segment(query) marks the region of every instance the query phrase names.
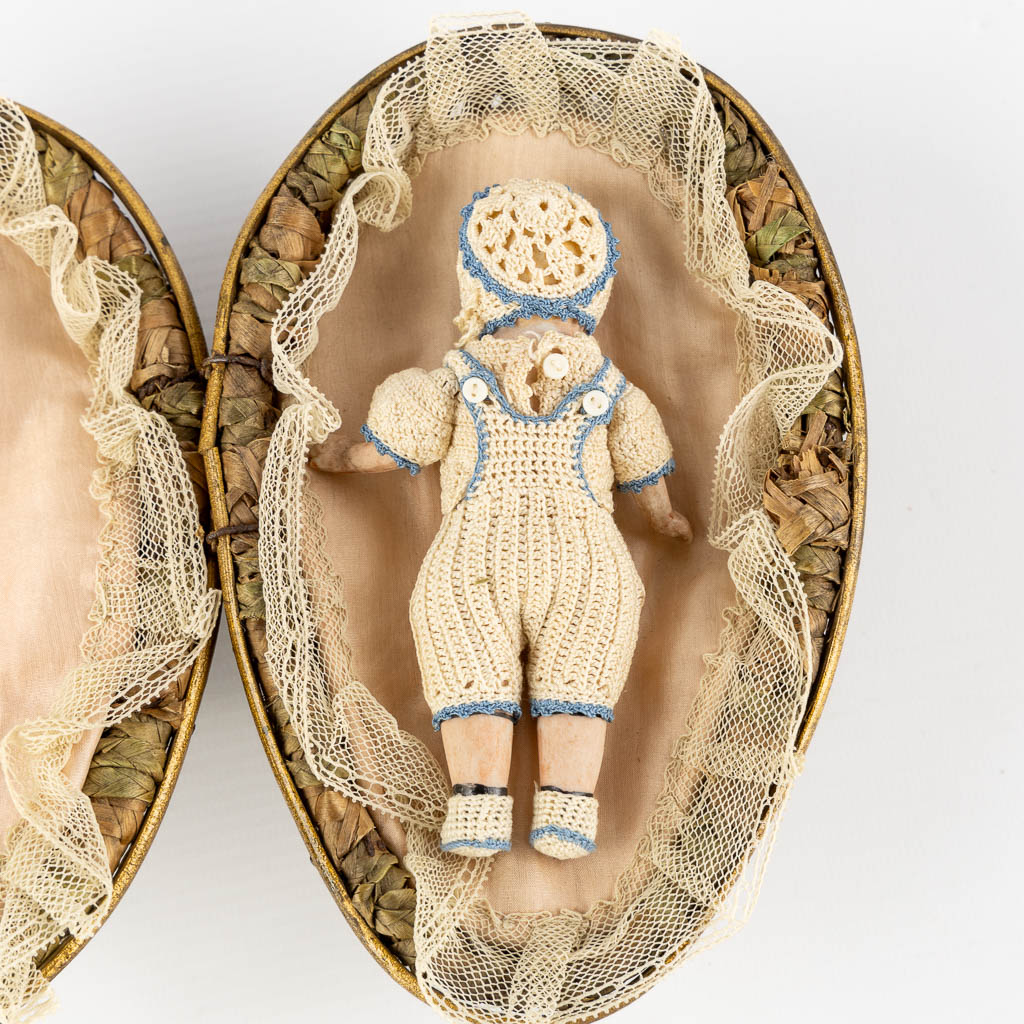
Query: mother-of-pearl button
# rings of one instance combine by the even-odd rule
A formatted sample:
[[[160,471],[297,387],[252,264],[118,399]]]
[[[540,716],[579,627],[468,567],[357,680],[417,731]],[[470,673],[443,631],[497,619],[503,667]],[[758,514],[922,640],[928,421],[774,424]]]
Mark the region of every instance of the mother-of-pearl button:
[[[609,399],[606,393],[601,390],[596,389],[587,392],[583,399],[583,407],[586,413],[592,416],[599,416],[606,412],[609,406]]]
[[[569,363],[568,359],[564,354],[556,352],[551,352],[544,360],[542,364],[542,368],[546,377],[552,379],[561,379],[565,377],[569,370]]]
[[[466,401],[472,404],[477,404],[483,401],[486,397],[488,393],[488,388],[484,380],[478,377],[473,376],[466,379],[463,384],[461,389]]]

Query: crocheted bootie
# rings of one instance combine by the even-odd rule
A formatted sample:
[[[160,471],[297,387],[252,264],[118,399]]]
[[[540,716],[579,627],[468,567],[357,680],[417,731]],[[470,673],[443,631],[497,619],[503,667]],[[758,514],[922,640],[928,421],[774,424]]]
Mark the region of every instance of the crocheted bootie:
[[[557,859],[571,859],[585,856],[595,850],[598,813],[598,802],[594,796],[580,793],[564,792],[555,788],[542,788],[535,791],[530,843],[539,852]]]
[[[469,857],[481,857],[490,856],[497,852],[509,850],[512,828],[512,810],[513,798],[504,791],[466,794],[455,793],[448,799],[448,812],[441,830],[441,850]]]

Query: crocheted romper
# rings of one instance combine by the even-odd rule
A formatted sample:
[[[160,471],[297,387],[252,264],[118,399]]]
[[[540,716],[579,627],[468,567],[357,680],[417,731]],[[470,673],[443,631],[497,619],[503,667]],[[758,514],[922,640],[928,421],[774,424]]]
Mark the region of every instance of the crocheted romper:
[[[525,648],[528,695],[533,716],[568,713],[611,719],[632,660],[644,588],[612,516],[612,486],[635,492],[674,469],[670,444],[658,413],[643,391],[629,384],[590,337],[550,332],[503,341],[487,335],[447,354],[438,371],[408,370],[390,376],[375,391],[363,435],[413,474],[429,463],[441,461],[442,523],[423,561],[410,603],[410,615],[426,698],[437,729],[446,719],[484,713],[520,716]]]

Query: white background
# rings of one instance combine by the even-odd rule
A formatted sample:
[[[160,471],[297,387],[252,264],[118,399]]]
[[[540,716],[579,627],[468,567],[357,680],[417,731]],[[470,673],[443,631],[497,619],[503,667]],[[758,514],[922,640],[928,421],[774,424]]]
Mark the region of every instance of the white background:
[[[845,276],[863,349],[871,435],[868,529],[853,621],[831,697],[789,807],[759,905],[745,931],[686,965],[615,1020],[701,1022],[1020,1021],[1022,801],[1020,618],[1021,443],[1019,273],[1022,237],[1021,6],[1010,2],[836,4],[754,0],[694,3],[590,1],[533,6],[532,17],[640,34],[661,27],[750,99],[781,138],[815,200]],[[157,215],[189,278],[209,337],[224,263],[245,214],[277,166],[327,105],[377,64],[424,37],[432,7],[396,2],[113,3],[48,1],[21,4],[5,25],[0,90],[85,135],[124,171]],[[244,700],[226,631],[222,633],[191,749],[156,843],[119,909],[56,984],[63,1021],[179,1022],[433,1019],[430,1011],[387,979],[354,937],[310,862],[265,759]]]

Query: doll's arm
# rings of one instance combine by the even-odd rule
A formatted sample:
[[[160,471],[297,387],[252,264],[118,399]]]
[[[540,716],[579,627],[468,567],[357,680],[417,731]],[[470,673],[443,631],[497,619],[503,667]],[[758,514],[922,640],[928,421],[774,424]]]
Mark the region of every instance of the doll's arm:
[[[664,478],[675,469],[671,445],[657,409],[641,389],[629,384],[614,410],[608,429],[609,450],[618,489],[635,495],[652,529],[664,535],[688,541],[692,539],[692,530],[686,517],[673,509]]]
[[[391,457],[378,451],[375,445],[369,442],[355,442],[336,433],[332,435],[322,444],[311,449],[310,464],[313,468],[326,472],[339,473],[377,473],[390,471],[400,468],[398,463]]]
[[[366,442],[357,442],[334,434],[311,453],[311,466],[322,471],[342,473],[377,473],[399,468],[408,469],[414,476],[424,466],[440,460],[448,450],[455,417],[458,387],[454,373],[446,367],[430,372],[415,368],[393,374],[376,388],[362,432]]]
[[[692,540],[693,534],[691,526],[687,518],[673,508],[664,479],[660,477],[657,482],[644,488],[636,494],[636,498],[653,530],[669,537],[675,537],[687,542]]]

